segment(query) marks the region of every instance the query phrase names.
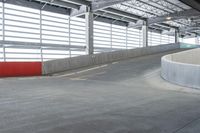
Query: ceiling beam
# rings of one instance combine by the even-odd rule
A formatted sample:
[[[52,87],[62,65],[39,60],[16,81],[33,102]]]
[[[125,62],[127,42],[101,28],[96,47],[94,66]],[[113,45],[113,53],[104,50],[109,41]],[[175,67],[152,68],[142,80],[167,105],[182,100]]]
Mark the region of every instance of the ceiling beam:
[[[62,0],[62,1],[71,3],[80,5],[84,5],[88,6],[92,3],[91,2],[84,0]]]
[[[129,25],[127,24],[129,23],[121,20],[116,21],[115,19],[112,19],[104,17],[98,16],[98,18],[95,14],[94,17],[96,17],[95,21],[98,21],[106,23],[118,25],[127,27],[125,26]]]
[[[180,1],[189,6],[199,11],[200,11],[200,4],[199,0],[180,0]]]
[[[162,34],[167,35],[173,35],[174,37],[175,33],[175,29],[171,29],[169,30],[164,30],[163,29]]]
[[[196,32],[198,30],[200,30],[200,25],[194,25],[196,26],[186,27],[188,26],[184,27],[181,27],[178,29],[181,34],[185,34],[189,32],[189,33]],[[174,32],[170,30],[170,31],[167,32],[168,34],[173,33],[174,33]]]
[[[161,26],[170,28],[175,29],[177,29],[178,31],[179,27],[173,26],[165,23],[161,23],[156,25],[161,25]]]
[[[148,28],[152,28],[163,31],[164,30],[170,31],[169,30],[171,29],[165,29],[162,27],[160,27],[156,25],[153,25]]]
[[[150,25],[156,23],[160,23],[168,21],[172,21],[181,19],[190,18],[194,16],[199,16],[200,14],[200,12],[197,11],[193,9],[189,9],[189,10],[182,11],[174,13],[168,14],[163,16],[155,17],[148,19],[149,26]]]
[[[156,33],[160,33],[158,34],[162,33],[162,30],[151,27],[150,28],[149,26],[148,31]]]
[[[198,34],[199,37],[199,34],[197,33],[187,33],[185,34],[184,34],[183,38],[185,39],[192,38],[196,38]]]
[[[113,5],[119,4],[127,1],[131,1],[129,0],[93,0],[91,4],[91,10],[94,11],[98,11],[96,10],[103,9],[109,7]]]
[[[158,25],[154,24],[156,25],[151,25],[151,27],[153,27],[163,30],[168,30],[168,32],[171,28],[170,27],[166,27],[161,25]]]
[[[87,12],[88,6],[84,5],[80,6],[81,7],[77,10],[78,9],[71,9],[70,14],[71,17],[78,16],[82,16],[83,15]]]
[[[169,14],[161,16],[150,18],[148,20],[148,24],[151,25],[155,23],[162,23],[168,21],[172,21],[181,19],[190,18],[195,16],[199,16],[200,15],[200,11],[199,13],[198,11],[194,9],[190,9],[188,10],[182,11]],[[129,27],[140,27],[143,25],[141,24],[143,23],[139,22],[134,25],[130,25]]]
[[[79,16],[85,14],[87,11],[87,6],[89,7],[92,12],[94,12],[98,10],[107,8],[113,5],[119,4],[127,1],[131,1],[129,0],[92,0],[90,6],[86,5],[82,5],[80,9],[79,10],[75,9],[72,9],[70,15],[71,16]]]
[[[61,0],[52,0],[54,1],[50,0],[34,0],[42,3],[46,3],[52,5],[56,5],[62,7],[70,8],[77,9],[77,11],[80,7],[81,6],[71,3],[65,2]]]
[[[117,15],[118,15],[132,19],[141,20],[145,20],[145,18],[143,18],[137,15],[132,14],[127,12],[112,8],[105,8],[107,9],[103,9],[103,11]]]
[[[178,30],[183,33],[186,32],[191,32],[196,30],[200,30],[200,27],[198,26],[194,26],[190,27],[183,27]]]
[[[16,5],[26,7],[40,10],[40,9],[51,12],[62,14],[69,15],[70,11],[69,9],[57,7],[56,6],[46,5],[45,8],[42,9],[42,7],[45,5],[38,2],[23,0],[6,0],[5,3]],[[3,2],[3,0],[0,0],[0,2]]]
[[[31,8],[40,10],[43,6],[45,4],[42,4],[38,2],[34,1],[20,0],[6,0],[5,4],[6,3],[20,6]],[[123,26],[127,26],[128,24],[128,22],[124,21],[127,19],[123,20],[124,19],[118,20],[116,21],[115,19],[103,17],[102,16],[94,15],[96,21],[108,23]],[[43,10],[52,12],[66,15],[69,15],[69,11],[71,10],[64,8],[62,8],[50,5],[46,5],[44,9],[43,7]],[[83,18],[86,16],[81,16],[81,18]],[[1,3],[4,0],[0,0]],[[129,20],[131,20],[130,18]]]
[[[127,27],[128,24],[129,23],[121,20],[117,20],[117,22],[115,19],[109,18],[102,16],[101,16],[94,14],[95,21],[107,23],[109,24],[113,24],[121,26]],[[78,16],[81,18],[85,18],[85,15],[81,15],[83,16]]]
[[[122,20],[123,21],[136,23],[137,21],[137,20],[129,18],[114,14],[105,12],[103,11],[98,11],[94,13],[97,15],[102,16],[103,16],[111,18],[118,20]]]

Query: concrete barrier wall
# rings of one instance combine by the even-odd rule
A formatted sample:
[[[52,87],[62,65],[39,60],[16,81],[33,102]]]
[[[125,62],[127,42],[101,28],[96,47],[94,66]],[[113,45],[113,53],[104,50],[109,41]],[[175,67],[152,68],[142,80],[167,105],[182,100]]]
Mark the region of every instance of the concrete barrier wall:
[[[125,50],[110,52],[97,54],[91,55],[87,55],[75,57],[70,58],[47,61],[43,63],[43,75],[45,75],[60,72],[75,69],[94,65],[98,65],[112,62],[125,59],[132,58],[140,56],[158,53],[167,51],[174,50],[180,48],[180,45],[178,44],[169,44],[167,45],[153,46],[151,47],[141,48]]]
[[[0,62],[0,77],[10,77],[27,76],[41,76],[42,74],[42,63],[40,62]]]
[[[199,49],[195,49],[182,52],[174,54],[164,56],[163,58],[162,56],[162,62],[161,75],[164,79],[176,84],[184,86],[189,87],[200,89],[200,49],[198,48]]]

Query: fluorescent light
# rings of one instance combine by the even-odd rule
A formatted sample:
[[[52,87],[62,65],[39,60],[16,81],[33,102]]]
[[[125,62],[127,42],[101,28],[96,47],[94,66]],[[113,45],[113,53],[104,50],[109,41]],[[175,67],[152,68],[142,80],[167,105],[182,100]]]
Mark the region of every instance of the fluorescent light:
[[[166,17],[167,20],[171,20],[173,18],[171,17]]]

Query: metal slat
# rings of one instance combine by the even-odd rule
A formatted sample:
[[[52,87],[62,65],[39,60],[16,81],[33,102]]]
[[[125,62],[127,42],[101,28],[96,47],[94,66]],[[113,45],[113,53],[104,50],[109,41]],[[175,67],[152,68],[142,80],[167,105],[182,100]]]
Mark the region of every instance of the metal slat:
[[[58,16],[53,15],[53,16],[42,13],[42,16],[51,17],[58,19],[63,19],[64,21],[68,21],[69,18],[69,16],[66,15],[66,17],[68,17],[68,18],[57,17]]]
[[[3,13],[6,15],[16,16],[24,18],[24,17],[27,18],[32,19],[39,20],[39,15],[38,18],[34,17],[27,16],[23,15],[15,14],[7,13]]]
[[[61,33],[68,34],[68,30],[67,32],[65,31],[53,30],[44,28],[43,26],[42,29],[43,30],[48,31]]]
[[[47,21],[45,22],[50,22],[60,24],[68,25],[68,23],[61,22],[52,20],[50,20],[42,18],[43,23],[44,22]],[[53,17],[52,18],[53,20]]]
[[[22,31],[7,30],[7,29],[4,31],[9,32],[20,33],[31,34],[35,35],[39,35],[39,33],[34,33]]]
[[[25,37],[12,35],[5,35],[5,37],[11,37],[15,38],[28,39],[34,39],[32,40],[36,39],[39,40],[39,36],[38,38],[34,37]]]
[[[54,41],[59,42],[68,43],[68,42],[67,38],[66,40],[60,40],[54,39],[44,38],[43,36],[42,41]]]
[[[67,39],[69,37],[67,33],[66,36],[62,35],[49,34],[43,33],[42,36],[52,36],[53,38],[53,36],[66,38]]]
[[[36,30],[40,30],[40,28],[29,27],[25,26],[20,26],[12,24],[5,24],[5,26],[9,26],[21,28],[32,29]]]
[[[36,13],[26,10],[22,10],[14,8],[12,8],[5,6],[5,9],[8,9],[14,11],[18,11],[23,13],[23,12],[32,14],[39,15],[39,11],[38,13]]]

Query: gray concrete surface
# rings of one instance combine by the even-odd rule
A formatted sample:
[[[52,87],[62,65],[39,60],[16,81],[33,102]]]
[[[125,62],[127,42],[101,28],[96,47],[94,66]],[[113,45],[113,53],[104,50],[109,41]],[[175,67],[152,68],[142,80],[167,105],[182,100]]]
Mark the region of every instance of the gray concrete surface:
[[[190,64],[196,65],[200,65],[200,48],[195,48],[197,49],[193,49],[180,52],[172,54],[170,54],[171,58],[172,61],[181,63]]]
[[[176,53],[167,55],[163,57],[162,58],[162,65],[161,74],[163,78],[170,82],[180,85],[184,86],[189,87],[200,89],[200,48],[196,49],[194,49]]]
[[[178,44],[169,44],[167,45],[163,45],[147,47],[134,49],[123,50],[111,52],[102,53],[93,55],[87,55],[69,58],[64,59],[60,59],[43,62],[42,67],[42,71],[43,75],[45,75],[63,71],[75,69],[79,68],[86,67],[90,66],[103,64],[116,61],[130,58],[135,57],[141,56],[158,53],[167,51],[174,50],[180,48],[180,45]]]
[[[96,66],[92,68],[82,69],[65,73],[60,73],[51,77],[13,78],[0,80],[0,133],[200,133],[200,91],[178,86],[171,84],[160,78],[160,58],[167,53],[146,56],[137,58],[100,66]]]

